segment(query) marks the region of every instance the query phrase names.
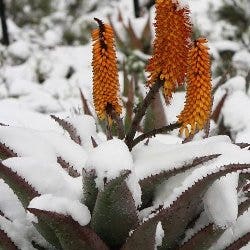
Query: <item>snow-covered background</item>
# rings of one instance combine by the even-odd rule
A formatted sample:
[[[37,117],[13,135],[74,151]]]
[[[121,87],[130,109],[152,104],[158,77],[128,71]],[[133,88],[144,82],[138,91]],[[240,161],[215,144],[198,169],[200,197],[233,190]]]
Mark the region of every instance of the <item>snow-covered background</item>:
[[[32,200],[29,206],[71,215],[81,225],[89,224],[90,214],[86,206],[80,203],[82,192],[81,177],[72,178],[58,165],[57,158],[62,156],[80,176],[82,167],[95,169],[97,173],[96,185],[99,189],[103,189],[103,178],[112,179],[125,169],[131,170],[133,174],[126,180],[137,206],[141,204],[141,191],[137,181],[153,173],[158,173],[162,170],[180,166],[198,156],[204,156],[212,154],[222,154],[219,158],[197,169],[192,173],[176,176],[158,190],[154,206],[164,202],[164,206],[168,206],[198,178],[214,171],[220,166],[232,163],[250,163],[250,154],[248,150],[241,150],[231,143],[250,143],[250,28],[243,29],[240,36],[238,27],[225,20],[218,19],[218,10],[228,1],[216,0],[193,0],[189,2],[196,37],[200,35],[208,38],[212,61],[213,87],[225,76],[225,81],[217,89],[214,96],[214,111],[226,93],[226,98],[217,120],[211,122],[211,137],[201,142],[202,132],[197,135],[194,142],[183,146],[176,130],[170,135],[159,135],[152,139],[147,147],[140,144],[130,153],[123,142],[115,139],[107,142],[101,130],[96,131],[95,120],[88,116],[84,117],[79,88],[84,94],[91,112],[95,118],[92,96],[92,80],[90,31],[95,27],[94,16],[105,21],[111,20],[120,38],[129,46],[124,28],[119,20],[121,15],[126,26],[130,22],[138,38],[142,37],[145,25],[149,17],[153,35],[154,7],[149,12],[142,8],[142,17],[134,18],[133,0],[85,0],[79,8],[74,7],[78,0],[54,0],[50,11],[40,13],[38,9],[31,9],[28,0],[14,16],[10,0],[6,0],[10,45],[7,47],[0,44],[0,123],[8,125],[0,127],[0,141],[15,149],[18,156],[5,160],[3,164],[15,171],[35,187],[41,196]],[[229,227],[212,249],[222,249],[228,244],[244,234],[250,231],[249,212],[245,213],[237,220],[239,198],[236,191],[238,180],[238,174],[234,174],[215,183],[209,190],[204,198],[205,216],[203,225],[211,221],[222,227]],[[36,219],[24,210],[17,198],[4,182],[0,179],[0,209],[8,218],[0,216],[0,226],[15,242],[21,249],[34,249],[26,238],[35,239],[43,245],[47,245],[30,223]],[[143,66],[149,55],[144,52],[127,48],[128,54],[121,49],[117,52],[121,70],[123,63],[133,61],[132,72]],[[179,91],[173,95],[172,104],[164,107],[167,123],[175,122],[184,104],[185,92]],[[67,134],[50,116],[51,114],[67,119],[77,128],[82,142],[81,146],[72,142]],[[250,2],[242,0],[238,4],[245,12],[250,21]],[[145,95],[146,89],[142,76],[138,81],[141,93]],[[90,135],[101,145],[93,150]],[[123,89],[123,70],[119,71],[121,90]],[[147,217],[149,211],[143,211],[141,217]],[[146,4],[147,0],[139,0],[141,5]],[[39,172],[31,171],[35,165]],[[161,223],[157,230],[162,234]],[[216,136],[223,133],[228,136]],[[222,188],[226,192],[219,192]],[[219,213],[223,209],[223,214]]]

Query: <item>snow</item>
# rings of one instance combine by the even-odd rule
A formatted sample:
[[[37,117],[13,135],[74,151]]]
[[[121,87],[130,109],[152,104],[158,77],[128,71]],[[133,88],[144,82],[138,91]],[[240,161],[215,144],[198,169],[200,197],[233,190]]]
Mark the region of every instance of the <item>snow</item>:
[[[59,164],[38,158],[30,157],[13,157],[6,160],[2,161],[3,164],[19,175],[23,178],[33,187],[41,194],[49,193],[54,194],[58,196],[68,197],[72,199],[80,199],[82,194],[81,187],[81,178],[73,178],[68,175],[62,168]]]
[[[86,169],[89,170],[95,169],[97,176],[96,180],[96,185],[99,189],[103,189],[104,185],[104,179],[109,181],[119,176],[123,170],[133,170],[133,162],[132,157],[128,149],[128,148],[124,142],[118,139],[113,139],[102,143],[95,148],[90,152],[89,157],[86,164]]]
[[[27,238],[27,234],[28,232],[27,228],[24,228],[24,225],[20,223],[16,222],[17,223],[13,223],[4,218],[0,216],[0,227],[13,241],[15,245],[19,247],[19,249],[35,250],[35,249],[32,245]]]
[[[13,221],[17,219],[23,221],[26,215],[26,213],[21,203],[10,187],[1,179],[0,180],[0,188],[1,192],[0,201],[0,211],[9,219]]]
[[[10,54],[15,57],[20,59],[25,60],[30,56],[31,52],[30,47],[29,49],[29,44],[28,44],[24,41],[19,40],[11,44],[8,48]]]
[[[77,200],[72,200],[69,198],[61,197],[57,197],[51,194],[46,194],[38,197],[35,197],[30,203],[28,207],[30,208],[34,208],[47,211],[54,212],[68,216],[70,216],[82,226],[89,224],[91,217],[90,213],[88,209],[85,205],[81,203]]]
[[[79,116],[72,116],[67,119],[70,123],[71,124],[76,128],[77,132],[80,137],[83,148],[88,152],[90,152],[93,148],[91,137],[93,137],[95,141],[99,144],[100,140],[96,132],[96,126],[94,118],[88,115],[81,115]]]
[[[246,88],[246,79],[244,77],[240,76],[236,76],[231,78],[224,84],[223,84],[221,88],[226,90],[227,92],[227,93],[231,94],[235,92],[236,91],[240,91],[244,92]]]
[[[61,157],[71,165],[80,173],[87,160],[87,155],[83,148],[62,134],[51,131],[39,131],[23,128],[19,128],[9,126],[5,127],[0,127],[0,140],[16,152],[20,156],[35,156],[40,158],[45,161],[52,162],[57,162],[57,157]],[[33,146],[36,145],[36,147]]]
[[[156,228],[155,241],[155,250],[157,250],[157,246],[158,247],[162,245],[162,240],[164,237],[164,231],[162,227],[162,223],[160,222],[159,221]]]
[[[239,175],[234,173],[223,177],[219,180],[215,181],[212,186],[208,190],[204,198],[204,205],[206,213],[209,217],[212,222],[216,225],[223,228],[227,228],[235,223],[238,215],[238,201],[237,190]]]
[[[236,91],[226,99],[225,104],[222,109],[222,112],[224,120],[225,125],[231,128],[233,132],[237,132],[241,131],[245,129],[249,126],[250,116],[250,111],[245,107],[249,107],[250,103],[250,99],[248,97],[244,92],[240,91]]]
[[[243,215],[239,217],[234,225],[226,230],[216,243],[208,250],[213,250],[222,249],[226,248],[229,244],[233,242],[239,238],[243,236],[250,231],[250,210],[248,209]]]

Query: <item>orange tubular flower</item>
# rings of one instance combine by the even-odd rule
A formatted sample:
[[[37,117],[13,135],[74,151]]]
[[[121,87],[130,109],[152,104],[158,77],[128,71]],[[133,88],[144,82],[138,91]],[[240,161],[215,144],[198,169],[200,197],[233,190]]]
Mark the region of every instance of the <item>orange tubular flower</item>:
[[[92,52],[93,54],[92,64],[93,70],[93,97],[95,109],[97,114],[100,119],[109,118],[110,121],[110,112],[113,111],[118,115],[122,113],[122,109],[118,95],[119,91],[118,71],[116,54],[115,51],[114,39],[114,35],[111,25],[105,24],[99,19],[95,18],[98,23],[99,27],[92,32],[93,48]]]
[[[185,105],[183,110],[178,117],[178,122],[183,124],[180,129],[180,133],[185,132],[185,136],[188,137],[190,133],[194,134],[197,128],[199,130],[203,129],[209,118],[211,111],[212,101],[211,84],[210,59],[208,51],[208,47],[206,45],[207,40],[204,38],[199,38],[194,42],[193,46],[190,50],[188,56],[187,83],[187,89]],[[191,130],[189,130],[187,125],[190,125]]]
[[[167,102],[171,99],[172,93],[176,88],[184,83],[184,80],[187,69],[187,59],[191,38],[191,25],[189,17],[190,12],[188,6],[181,7],[179,1],[180,0],[156,0],[156,23],[154,24],[156,29],[156,36],[154,41],[153,56],[149,61],[146,70],[150,73],[148,83],[150,85],[154,84],[158,78],[164,81],[163,93]]]

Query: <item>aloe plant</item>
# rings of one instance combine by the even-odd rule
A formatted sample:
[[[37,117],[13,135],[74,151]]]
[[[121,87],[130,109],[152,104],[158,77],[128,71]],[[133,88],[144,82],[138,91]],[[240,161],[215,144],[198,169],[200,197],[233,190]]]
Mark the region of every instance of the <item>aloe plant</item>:
[[[21,146],[16,143],[23,136],[20,130],[15,141],[6,139],[1,145],[1,156],[3,160],[0,165],[0,176],[13,191],[20,201],[26,211],[33,214],[37,218],[33,221],[34,227],[42,236],[49,246],[58,249],[154,249],[156,245],[161,249],[191,249],[209,249],[227,229],[215,227],[212,221],[205,225],[188,240],[183,241],[187,232],[192,228],[192,224],[196,223],[203,210],[203,198],[209,188],[220,177],[237,172],[244,180],[249,180],[250,162],[248,150],[232,144],[223,137],[208,138],[203,144],[205,148],[212,144],[231,148],[223,153],[223,149],[212,151],[207,149],[199,151],[184,160],[176,160],[173,167],[166,162],[165,166],[155,161],[155,168],[141,172],[135,168],[128,168],[124,170],[118,169],[115,174],[111,174],[114,170],[113,160],[108,156],[101,159],[101,164],[110,164],[110,168],[105,169],[106,177],[101,174],[98,163],[90,159],[80,177],[70,176],[70,172],[55,162],[65,174],[74,181],[83,178],[82,195],[75,199],[82,203],[92,216],[85,226],[74,216],[74,212],[66,212],[58,210],[57,205],[49,204],[46,208],[38,202],[35,206],[33,200],[39,200],[52,190],[41,192],[40,184],[32,183],[32,177],[35,173],[21,172],[15,165],[25,157],[31,148],[27,148],[20,153]],[[163,184],[168,186],[168,181],[181,175],[185,175],[186,183],[159,204],[155,203],[157,191]],[[2,249],[20,249],[20,244],[6,228],[1,227],[5,224],[0,221],[1,230],[0,245]],[[70,121],[62,120],[59,124],[67,129],[71,136],[67,139],[78,145],[74,138],[80,138],[81,131],[73,126]],[[196,147],[197,142],[191,142],[177,146],[170,150],[166,148],[165,152],[171,154],[181,149],[189,151]],[[111,142],[117,148],[124,142],[114,139],[107,142],[103,142],[99,145],[93,145],[93,152],[98,151],[98,147],[108,146]],[[227,158],[233,154],[240,156],[249,158],[244,163],[235,161],[227,164]],[[248,210],[250,203],[248,198],[244,202],[239,204],[239,217]],[[161,246],[156,244],[159,222],[164,233]],[[32,241],[27,234],[25,241],[30,241],[34,249],[48,249],[40,243]],[[2,140],[7,131],[16,129],[10,126],[0,127],[0,140]],[[1,219],[13,223],[8,217],[0,202]],[[235,244],[243,246],[248,242],[246,233]],[[146,160],[144,155],[134,153],[137,159],[134,163],[135,167],[139,167],[137,161]],[[142,152],[153,152],[154,150],[151,145],[141,147]],[[247,194],[248,181],[240,188]],[[129,181],[134,175],[135,184],[132,190]],[[42,171],[40,166],[34,166],[32,172]],[[46,177],[53,182],[53,175]],[[158,155],[164,158],[164,150]],[[57,204],[56,198],[51,201]],[[124,153],[131,154],[128,150]],[[52,143],[48,140],[48,146]],[[139,195],[139,201],[135,194]],[[86,149],[82,148],[83,154]],[[95,160],[98,155],[94,154]],[[37,161],[41,160],[38,156]],[[15,164],[11,163],[14,159]]]

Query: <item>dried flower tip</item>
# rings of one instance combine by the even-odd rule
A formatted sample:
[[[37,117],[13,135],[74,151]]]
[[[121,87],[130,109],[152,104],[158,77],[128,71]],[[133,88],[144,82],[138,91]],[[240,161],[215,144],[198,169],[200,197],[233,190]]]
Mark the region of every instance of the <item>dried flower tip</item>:
[[[155,25],[156,31],[156,35],[153,46],[153,56],[149,61],[146,70],[150,73],[148,81],[148,85],[154,84],[159,77],[164,81],[164,86],[163,91],[166,101],[170,100],[172,96],[172,92],[179,86],[183,84],[187,68],[187,61],[188,51],[190,47],[191,35],[191,23],[189,17],[190,12],[187,5],[181,5],[180,0],[156,0],[156,21]]]
[[[208,47],[206,46],[207,40],[204,38],[199,38],[194,42],[193,46],[190,50],[188,56],[187,83],[187,89],[185,105],[183,110],[178,117],[178,122],[182,124],[180,131],[181,135],[184,131],[186,137],[188,137],[190,133],[194,134],[196,130],[202,130],[210,117],[212,102],[212,93],[210,65],[210,57],[208,51]]]
[[[93,97],[95,109],[98,116],[101,119],[107,118],[110,122],[111,117],[109,112],[113,111],[118,115],[122,113],[122,108],[120,104],[119,93],[118,69],[117,65],[117,61],[114,42],[114,35],[112,27],[108,24],[104,24],[100,19],[94,18],[97,22],[99,27],[92,32],[93,48],[92,52],[93,56],[92,60],[93,74]]]

